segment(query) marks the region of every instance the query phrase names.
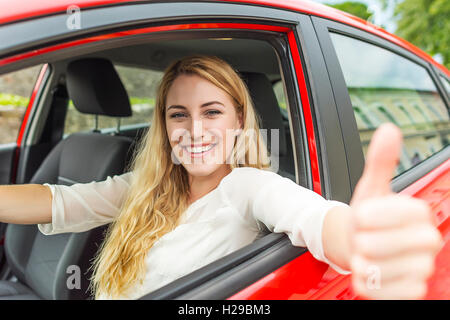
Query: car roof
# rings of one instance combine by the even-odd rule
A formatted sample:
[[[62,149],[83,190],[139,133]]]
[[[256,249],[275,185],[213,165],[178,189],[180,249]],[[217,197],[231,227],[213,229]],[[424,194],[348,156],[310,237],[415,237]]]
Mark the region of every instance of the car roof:
[[[388,32],[383,29],[355,16],[316,2],[304,0],[218,0],[216,2],[230,2],[266,6],[290,10],[320,17],[340,22],[358,28],[376,35],[403,47],[433,64],[449,76],[450,74],[449,70],[435,61],[430,55],[406,41]],[[138,3],[143,1],[135,0],[40,0],[25,0],[17,1],[12,6],[10,0],[0,0],[0,24],[12,23],[44,16],[56,14],[65,12],[69,6],[77,6],[82,9],[109,6],[127,3]]]
[[[65,12],[69,6],[75,5],[82,9],[107,6],[128,3],[138,3],[144,1],[136,0],[42,0],[38,1],[32,0],[22,0],[11,5],[10,0],[0,0],[0,24],[10,23],[33,18]],[[311,1],[304,0],[217,0],[217,2],[228,2],[252,4],[286,9],[327,18],[360,27],[366,27],[371,28],[375,26],[359,18],[331,7]]]

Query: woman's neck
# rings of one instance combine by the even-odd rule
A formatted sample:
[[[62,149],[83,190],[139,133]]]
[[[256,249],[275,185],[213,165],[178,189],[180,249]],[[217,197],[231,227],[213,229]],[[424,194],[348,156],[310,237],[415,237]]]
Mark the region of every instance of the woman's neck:
[[[205,176],[195,176],[189,175],[190,193],[188,204],[189,205],[195,201],[199,199],[213,190],[217,187],[222,179],[233,170],[228,166],[222,166],[209,175]]]

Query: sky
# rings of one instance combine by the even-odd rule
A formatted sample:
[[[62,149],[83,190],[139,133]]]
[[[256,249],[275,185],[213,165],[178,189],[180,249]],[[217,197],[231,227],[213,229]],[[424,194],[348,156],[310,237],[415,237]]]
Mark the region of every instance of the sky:
[[[364,3],[368,6],[369,10],[373,12],[373,23],[380,26],[382,25],[388,32],[394,33],[396,26],[395,22],[392,20],[393,10],[393,6],[389,5],[387,9],[383,10],[381,5],[378,0],[351,0]],[[344,2],[344,0],[311,0],[320,3],[325,3],[334,4]]]

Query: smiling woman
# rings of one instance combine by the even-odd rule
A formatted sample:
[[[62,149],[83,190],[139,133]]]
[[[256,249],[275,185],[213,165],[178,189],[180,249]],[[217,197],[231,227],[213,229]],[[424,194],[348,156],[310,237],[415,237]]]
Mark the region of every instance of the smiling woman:
[[[0,299],[85,299],[92,295],[99,299],[192,299],[256,298],[269,299],[362,297],[369,298],[423,298],[441,238],[430,216],[430,207],[441,220],[440,230],[448,234],[445,212],[437,212],[445,199],[449,146],[434,148],[437,137],[424,140],[433,142],[433,154],[392,181],[395,192],[409,185],[421,199],[432,199],[432,204],[391,192],[390,183],[401,146],[401,135],[396,127],[375,121],[378,117],[402,124],[424,118],[439,118],[447,110],[400,100],[403,91],[383,90],[394,94],[388,103],[365,103],[373,88],[361,91],[358,84],[346,87],[347,71],[368,73],[355,78],[372,81],[375,75],[362,68],[346,70],[330,32],[378,46],[420,65],[436,86],[436,97],[444,97],[442,107],[449,105],[440,76],[448,77],[448,70],[400,39],[331,8],[308,1],[250,0],[224,1],[121,1],[61,0],[56,4],[27,0],[11,9],[0,11],[0,74],[42,63],[46,64],[35,86],[16,144],[0,148],[0,179],[33,185],[0,186],[0,222],[8,223],[4,246],[7,260],[0,272],[13,270],[0,284]],[[66,114],[76,109],[91,119],[104,116],[97,130],[75,118],[74,132],[63,135]],[[439,261],[439,291],[447,281],[448,249]],[[79,266],[80,290],[68,285],[74,265]],[[68,23],[77,4],[79,23]],[[365,65],[374,66],[382,60],[377,53]],[[370,135],[370,148],[360,136],[360,131]],[[442,121],[434,121],[437,130],[446,134]],[[133,121],[137,115],[138,121],[121,128],[121,121]],[[155,80],[162,80],[157,92],[153,91]],[[420,161],[413,150],[412,164]],[[431,96],[420,89],[420,97]],[[104,227],[109,227],[105,241]],[[267,137],[262,129],[271,130]]]
[[[46,235],[70,232],[82,232],[111,222],[106,238],[94,262],[93,288],[96,299],[136,299],[253,242],[265,226],[272,232],[287,234],[293,246],[306,247],[315,258],[328,264],[342,274],[354,273],[353,284],[358,293],[375,298],[415,298],[425,295],[425,282],[433,269],[433,259],[442,243],[439,233],[430,220],[428,205],[422,201],[392,194],[388,183],[396,164],[401,143],[401,134],[394,125],[385,125],[376,131],[368,151],[364,173],[356,188],[350,207],[343,203],[324,199],[319,195],[272,171],[265,143],[259,131],[259,123],[245,82],[227,62],[214,56],[194,55],[175,60],[165,71],[158,90],[153,120],[150,128],[140,141],[132,160],[130,172],[109,177],[105,181],[67,186],[45,183],[38,192],[40,216],[28,217],[14,213],[16,202],[6,201],[0,211],[1,222],[20,223],[39,223],[39,230]],[[81,59],[69,64],[69,70],[76,70],[76,75],[92,67],[94,62],[117,79],[111,63],[103,59]],[[367,270],[373,270],[374,264],[383,284],[382,289],[374,291],[366,286]],[[12,198],[19,188],[0,188],[0,196],[4,199]],[[399,278],[410,265],[414,265],[414,271]]]
[[[205,199],[205,195],[211,196],[223,179],[236,167],[251,166],[247,163],[250,153],[264,156],[252,167],[261,169],[269,167],[267,151],[261,136],[253,136],[253,140],[240,136],[226,134],[231,130],[242,131],[259,129],[249,94],[243,81],[230,65],[217,57],[193,56],[176,61],[167,68],[160,85],[155,108],[156,114],[150,130],[144,139],[134,160],[133,176],[145,176],[149,178],[132,180],[129,196],[118,219],[112,228],[97,262],[95,279],[97,297],[120,297],[138,278],[142,281],[144,274],[144,260],[148,250],[159,251],[153,246],[160,238],[172,230],[171,235],[180,239],[171,242],[174,246],[173,256],[179,257],[179,247],[185,232],[198,229],[205,217],[193,223],[201,214],[194,214],[190,229],[178,228],[180,220],[187,209]],[[235,250],[256,238],[258,228],[236,236],[237,241],[222,248],[208,248],[208,257],[201,257],[191,254],[197,263]],[[198,230],[195,244],[191,250],[195,252],[201,243],[218,244],[219,230],[204,234],[210,228],[204,227],[203,231]],[[150,259],[152,264],[164,264],[166,272],[169,252],[165,252],[162,257]],[[196,269],[192,265],[172,272],[169,279]],[[231,164],[225,161],[230,155],[234,155]],[[211,220],[214,214],[210,214],[206,221],[220,221],[220,219]],[[122,240],[132,238],[134,245]],[[201,234],[210,241],[198,239]],[[201,148],[205,145],[209,148],[208,152]],[[155,273],[162,272],[156,267]],[[218,198],[219,204],[224,199]]]
[[[173,62],[166,70],[158,89],[154,118],[150,129],[141,141],[133,160],[130,172],[99,183],[66,187],[46,184],[52,192],[52,222],[38,226],[44,234],[86,230],[100,224],[113,221],[94,265],[93,285],[97,299],[136,299],[254,241],[264,225],[271,231],[286,233],[294,246],[306,246],[315,258],[328,263],[340,273],[354,272],[354,288],[363,295],[376,298],[419,297],[425,294],[425,281],[432,271],[432,260],[443,242],[429,218],[429,207],[422,201],[392,194],[389,187],[390,177],[397,162],[402,136],[396,127],[389,125],[377,130],[368,152],[365,171],[357,186],[351,207],[337,201],[329,201],[270,170],[267,152],[247,87],[236,71],[225,61],[213,56],[189,56]],[[383,273],[384,288],[374,292],[363,284],[373,264]],[[413,262],[417,272],[404,279],[397,279],[407,265]],[[115,204],[103,193],[111,195],[112,185],[121,186],[114,191]],[[98,207],[100,202],[116,209],[112,212]],[[250,155],[258,155],[256,163],[250,163]],[[413,234],[419,239],[413,242],[409,240]],[[105,217],[95,212],[108,212]],[[247,131],[258,132],[248,136]]]
[[[248,158],[242,158],[243,154],[252,155],[256,152],[260,157],[253,163],[256,168],[269,167],[269,157],[261,136],[258,134],[248,141],[243,140],[246,136],[240,136],[241,132],[259,131],[259,127],[250,97],[243,81],[230,65],[215,57],[207,57],[195,56],[177,62],[169,68],[161,86],[161,92],[167,96],[161,97],[167,106],[164,110],[167,134],[173,154],[172,160],[177,160],[190,174],[190,194],[189,203],[194,201],[213,188],[225,174],[229,173],[232,168],[241,165],[249,166]],[[217,181],[210,180],[205,184],[192,181],[194,177],[201,181],[203,176],[210,176],[215,173]],[[243,153],[239,155],[235,151]]]
[[[99,182],[67,186],[46,184],[52,192],[52,222],[40,224],[39,229],[45,234],[56,234],[64,232],[81,232],[112,221],[107,236],[94,264],[93,288],[97,299],[118,298],[138,298],[170,282],[253,242],[265,226],[271,231],[287,233],[295,246],[307,246],[317,259],[331,263],[323,254],[320,228],[325,215],[331,207],[346,206],[341,203],[327,200],[288,179],[270,171],[270,160],[263,138],[259,132],[259,124],[246,84],[231,66],[223,60],[213,56],[189,56],[176,61],[167,68],[159,86],[152,125],[140,142],[133,159],[130,172]],[[206,145],[215,156],[209,158],[206,150],[198,147]],[[279,199],[286,197],[282,205]],[[345,272],[336,265],[337,270]]]

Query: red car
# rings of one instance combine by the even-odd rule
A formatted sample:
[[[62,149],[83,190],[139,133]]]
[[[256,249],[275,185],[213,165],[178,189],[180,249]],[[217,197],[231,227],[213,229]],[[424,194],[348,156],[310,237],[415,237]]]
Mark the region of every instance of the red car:
[[[24,0],[12,4],[8,1],[0,1],[0,184],[47,183],[70,184],[104,180],[109,176],[124,172],[136,142],[148,128],[151,120],[157,82],[166,66],[175,59],[193,53],[216,55],[231,63],[246,80],[264,129],[280,129],[279,173],[327,198],[348,202],[364,167],[364,155],[372,133],[382,122],[393,122],[403,130],[404,146],[396,175],[392,182],[392,190],[428,200],[446,244],[437,257],[435,273],[429,281],[428,299],[450,299],[450,183],[449,138],[450,72],[418,48],[367,22],[326,6],[299,0],[171,1],[73,0]],[[142,299],[355,299],[349,276],[340,275],[325,264],[314,259],[305,248],[293,247],[286,234],[266,233],[253,243],[147,295]],[[89,299],[88,280],[90,262],[103,238],[103,227],[81,233],[43,236],[35,226],[1,225],[0,299]],[[71,61],[99,58],[112,63],[109,70],[94,68],[77,80],[65,71]],[[133,114],[108,109],[108,92],[118,89],[127,91]],[[80,95],[90,103],[103,106],[103,113],[79,109],[70,102],[74,95]],[[117,71],[121,83],[113,85],[98,80],[98,73]],[[87,83],[90,89],[74,91],[66,89],[76,81]],[[73,266],[80,267],[81,281],[73,281],[77,271]]]

